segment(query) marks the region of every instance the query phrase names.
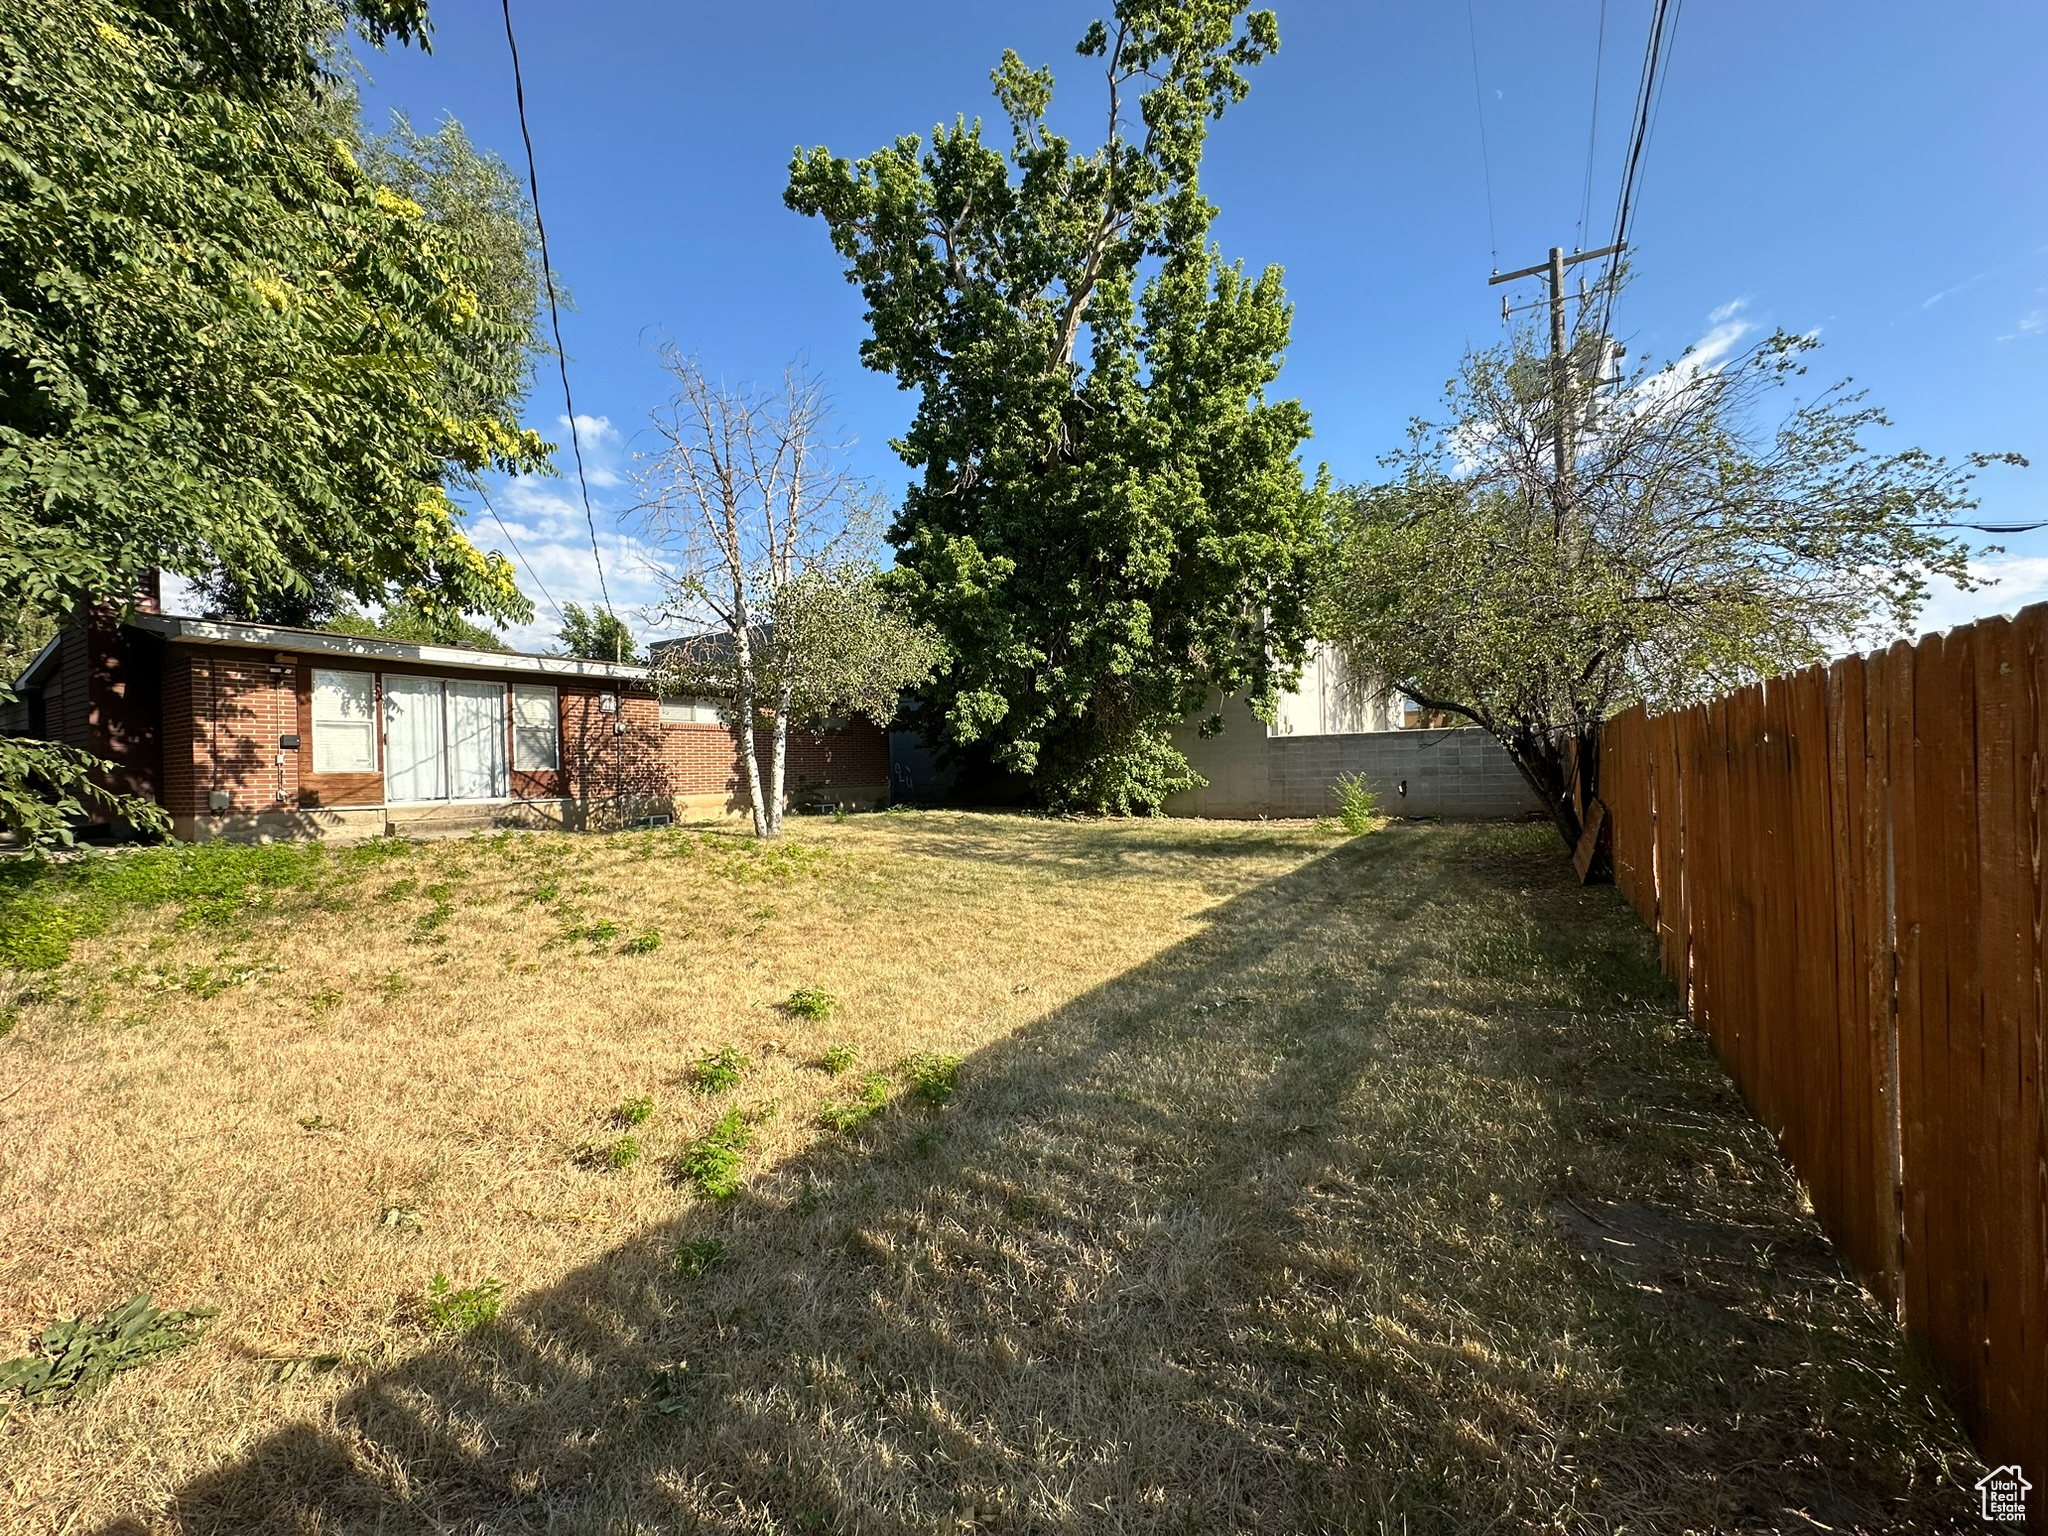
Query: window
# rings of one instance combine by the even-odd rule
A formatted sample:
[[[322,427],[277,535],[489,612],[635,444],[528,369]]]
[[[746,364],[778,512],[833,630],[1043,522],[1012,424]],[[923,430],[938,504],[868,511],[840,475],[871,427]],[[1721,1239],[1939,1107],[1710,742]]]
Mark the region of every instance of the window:
[[[660,704],[660,719],[663,724],[701,723],[714,724],[723,723],[723,715],[720,707],[715,701],[704,699],[663,699]]]
[[[501,683],[391,675],[385,676],[386,800],[395,803],[447,800],[485,800],[503,798],[510,792],[507,768],[507,690]]]
[[[512,688],[513,766],[516,771],[531,772],[553,770],[559,768],[559,715],[556,690],[552,687],[516,685]]]
[[[316,774],[374,772],[377,768],[373,673],[322,669],[313,672],[312,705],[312,772]]]

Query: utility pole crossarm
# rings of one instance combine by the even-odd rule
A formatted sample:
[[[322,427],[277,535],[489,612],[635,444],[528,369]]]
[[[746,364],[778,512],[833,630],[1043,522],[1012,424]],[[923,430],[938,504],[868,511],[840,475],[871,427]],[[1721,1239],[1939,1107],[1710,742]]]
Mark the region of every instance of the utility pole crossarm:
[[[1495,274],[1488,279],[1490,286],[1517,280],[1528,277],[1549,274],[1552,270],[1552,261],[1548,261],[1508,273]],[[1566,267],[1582,262],[1621,252],[1625,249],[1624,245],[1617,244],[1595,250],[1577,253],[1564,257],[1561,264]]]

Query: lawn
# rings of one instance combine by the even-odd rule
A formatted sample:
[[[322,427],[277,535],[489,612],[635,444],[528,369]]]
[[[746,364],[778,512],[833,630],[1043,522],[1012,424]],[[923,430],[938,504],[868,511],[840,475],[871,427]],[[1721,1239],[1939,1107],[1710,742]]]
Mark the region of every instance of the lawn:
[[[1043,820],[916,812],[801,823],[776,847],[702,828],[317,850],[197,850],[0,875],[0,1281],[0,1356],[51,1322],[151,1293],[163,1307],[219,1309],[190,1345],[116,1376],[89,1400],[14,1410],[0,1425],[0,1532],[225,1532],[1950,1530],[1972,1524],[1974,1461],[1886,1321],[1819,1237],[1796,1185],[1657,975],[1652,945],[1611,889],[1581,890],[1543,828],[1401,825],[1351,841],[1305,826]]]

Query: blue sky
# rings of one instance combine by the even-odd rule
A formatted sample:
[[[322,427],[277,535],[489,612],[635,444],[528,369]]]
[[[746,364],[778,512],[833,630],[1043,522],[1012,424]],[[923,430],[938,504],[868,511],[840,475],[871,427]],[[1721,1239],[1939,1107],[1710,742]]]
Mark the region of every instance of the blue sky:
[[[1683,8],[1635,216],[1638,280],[1617,309],[1617,327],[1635,355],[1667,356],[1727,325],[1820,331],[1822,374],[1854,376],[1900,423],[1895,439],[1946,453],[2014,449],[2037,467],[1989,472],[1979,484],[1988,518],[2048,517],[2048,113],[2042,88],[2048,9],[2034,1],[1695,4]],[[629,522],[631,456],[667,389],[652,348],[669,337],[728,379],[770,379],[799,355],[830,380],[861,471],[895,487],[904,476],[886,441],[909,421],[911,398],[860,367],[861,309],[819,225],[785,211],[780,197],[792,148],[820,144],[852,157],[961,113],[994,116],[987,75],[1007,45],[1061,77],[1055,112],[1079,138],[1096,118],[1096,93],[1073,49],[1100,1],[703,4],[513,2],[553,260],[577,300],[563,321],[614,598],[622,610],[651,598]],[[1281,52],[1255,72],[1252,95],[1215,128],[1203,176],[1226,257],[1283,265],[1297,316],[1280,392],[1303,399],[1316,423],[1309,454],[1343,478],[1366,478],[1413,414],[1430,411],[1462,350],[1500,337],[1494,269],[1540,261],[1549,245],[1605,244],[1651,0],[1609,0],[1590,216],[1581,228],[1601,0],[1471,0],[1398,6],[1338,0],[1280,0]],[[449,114],[523,170],[502,21],[495,0],[436,0],[434,52],[369,56],[371,120],[402,109],[422,128]],[[592,601],[598,587],[572,478],[502,485],[494,500],[553,599]],[[1991,592],[1938,599],[1927,626],[2048,596],[2048,535],[2007,536]],[[527,416],[550,437],[563,436],[556,381],[544,374]],[[557,620],[530,580],[541,614],[514,641],[544,643]],[[1484,102],[1493,206],[1483,177],[1477,103]],[[493,523],[478,520],[478,542],[503,546]]]

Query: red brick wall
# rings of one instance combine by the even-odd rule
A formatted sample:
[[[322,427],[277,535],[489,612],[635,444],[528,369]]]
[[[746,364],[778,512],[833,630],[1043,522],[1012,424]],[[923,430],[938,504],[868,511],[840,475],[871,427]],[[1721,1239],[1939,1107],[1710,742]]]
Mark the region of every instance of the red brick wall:
[[[279,737],[299,731],[295,664],[274,659],[267,653],[240,649],[167,646],[161,692],[163,715],[163,804],[175,815],[206,815],[211,809],[210,792],[221,789],[230,796],[229,811],[242,814],[297,806],[301,752],[278,750]]]
[[[595,800],[620,794],[648,797],[722,795],[733,810],[746,805],[743,763],[728,727],[711,723],[662,724],[657,699],[646,693],[617,693],[619,714],[604,714],[598,705],[602,687],[579,685],[562,687],[562,759],[568,795]],[[793,797],[810,785],[877,788],[889,783],[887,733],[865,719],[854,719],[845,729],[819,734],[791,732],[786,763],[786,788]],[[768,773],[773,736],[764,731],[757,733],[757,750],[763,775]]]
[[[228,792],[231,811],[242,814],[300,805],[301,767],[310,768],[312,743],[301,702],[297,660],[241,649],[178,645],[164,648],[161,689],[161,800],[174,815],[208,815],[210,790]],[[611,690],[620,701],[620,715],[601,712],[602,683],[561,683],[562,794],[579,799],[605,799],[622,794],[649,798],[720,795],[733,810],[744,807],[743,770],[729,730],[720,724],[663,724],[652,694]],[[887,735],[868,721],[855,720],[846,729],[817,735],[792,732],[785,779],[793,796],[811,785],[878,788],[889,783]],[[303,747],[280,754],[278,738],[300,733]],[[772,743],[764,732],[757,739],[765,774]]]

